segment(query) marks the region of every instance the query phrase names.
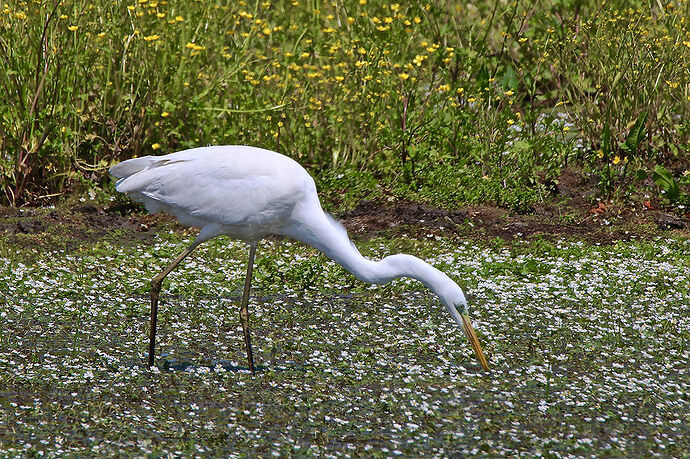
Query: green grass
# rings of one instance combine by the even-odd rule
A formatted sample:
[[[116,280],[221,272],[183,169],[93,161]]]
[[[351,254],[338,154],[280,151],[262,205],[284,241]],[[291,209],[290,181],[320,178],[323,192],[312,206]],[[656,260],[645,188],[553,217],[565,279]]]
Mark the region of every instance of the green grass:
[[[399,250],[414,253],[449,273],[467,290],[476,329],[493,368],[483,373],[464,337],[435,298],[418,283],[403,279],[387,286],[366,286],[308,247],[285,241],[264,241],[261,245],[250,309],[255,358],[260,370],[254,377],[247,371],[237,305],[247,256],[245,245],[220,238],[203,245],[165,282],[159,319],[158,368],[147,369],[148,280],[190,241],[173,232],[160,232],[153,243],[121,246],[105,241],[38,254],[4,240],[5,254],[0,263],[0,456],[224,455],[371,456],[566,456],[588,454],[599,456],[682,456],[688,450],[690,329],[686,312],[689,301],[690,241],[676,237],[601,246],[578,241],[474,242],[454,240],[374,239],[358,244],[365,255],[376,258]]]
[[[655,2],[549,2],[525,3],[500,0],[451,4],[439,0],[419,3],[290,1],[178,2],[153,0],[61,2],[47,0],[13,2],[0,10],[0,81],[6,96],[0,102],[0,182],[6,203],[43,203],[76,187],[102,186],[109,164],[136,155],[165,153],[206,144],[251,144],[283,152],[314,169],[375,178],[365,192],[377,194],[375,183],[398,195],[453,205],[487,201],[523,212],[544,199],[561,169],[572,168],[597,176],[601,195],[624,197],[643,184],[655,195],[660,189],[643,178],[661,163],[682,188],[673,205],[688,205],[688,139],[690,54],[687,1]]]

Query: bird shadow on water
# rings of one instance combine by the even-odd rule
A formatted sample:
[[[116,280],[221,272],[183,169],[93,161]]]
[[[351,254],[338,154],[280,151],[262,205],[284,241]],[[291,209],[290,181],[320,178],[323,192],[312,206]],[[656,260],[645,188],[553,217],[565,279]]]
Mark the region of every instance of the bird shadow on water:
[[[191,372],[195,372],[199,370],[213,372],[232,372],[230,373],[250,372],[249,366],[243,365],[237,365],[236,363],[226,360],[218,360],[214,361],[210,364],[200,365],[184,360],[180,360],[161,358],[159,364],[155,366],[163,371],[178,372],[176,371]],[[265,365],[255,365],[255,373],[262,373],[267,371],[280,372],[292,371],[305,372],[309,369],[309,366],[290,361],[277,364]]]

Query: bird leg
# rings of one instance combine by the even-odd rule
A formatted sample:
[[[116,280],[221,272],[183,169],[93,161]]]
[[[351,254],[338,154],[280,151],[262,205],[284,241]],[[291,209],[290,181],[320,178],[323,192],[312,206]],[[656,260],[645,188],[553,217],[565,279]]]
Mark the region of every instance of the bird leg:
[[[154,356],[155,340],[157,321],[157,315],[159,296],[163,280],[171,271],[177,267],[182,260],[194,250],[199,243],[195,241],[188,248],[172,261],[170,265],[152,279],[151,284],[151,318],[149,352],[148,366],[153,366],[154,362]]]
[[[249,257],[243,295],[240,311],[240,317],[242,325],[246,347],[249,366],[250,371],[254,374],[255,372],[250,336],[249,325],[249,316],[248,305],[255,254],[257,246],[257,242],[252,242],[250,245]]]

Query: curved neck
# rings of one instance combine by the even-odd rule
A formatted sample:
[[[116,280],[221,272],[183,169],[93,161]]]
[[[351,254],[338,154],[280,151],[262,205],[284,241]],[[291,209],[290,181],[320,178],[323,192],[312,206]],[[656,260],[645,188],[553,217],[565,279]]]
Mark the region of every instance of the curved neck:
[[[319,250],[331,259],[345,268],[359,279],[368,283],[383,284],[400,277],[410,277],[420,281],[440,297],[443,298],[459,288],[447,275],[420,259],[410,255],[401,254],[389,256],[379,261],[373,261],[362,256],[350,240],[344,227],[329,215],[321,211],[317,219],[312,212],[309,222],[294,226],[283,234],[306,243]]]

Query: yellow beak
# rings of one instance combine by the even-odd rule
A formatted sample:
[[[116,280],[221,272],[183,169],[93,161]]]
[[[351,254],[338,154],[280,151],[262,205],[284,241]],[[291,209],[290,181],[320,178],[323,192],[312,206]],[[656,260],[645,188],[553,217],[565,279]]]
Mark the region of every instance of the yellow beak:
[[[481,346],[479,342],[472,326],[468,315],[464,314],[461,315],[463,322],[463,328],[465,333],[481,364],[485,370],[489,370],[488,362],[482,350]]]

